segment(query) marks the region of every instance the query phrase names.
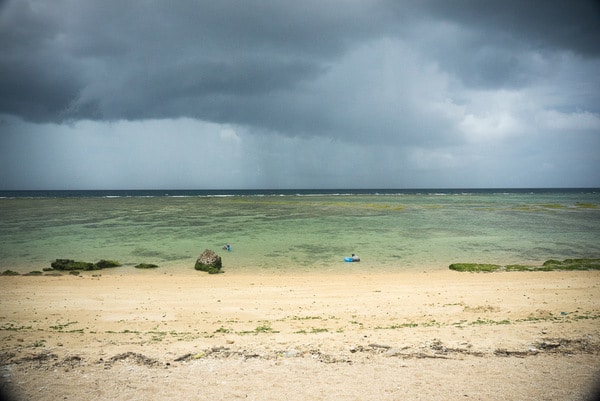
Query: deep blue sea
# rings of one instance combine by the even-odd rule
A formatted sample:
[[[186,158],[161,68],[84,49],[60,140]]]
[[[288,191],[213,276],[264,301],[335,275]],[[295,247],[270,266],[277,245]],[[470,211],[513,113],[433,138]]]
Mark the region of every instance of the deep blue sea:
[[[49,267],[53,259],[66,258],[93,262],[102,259],[116,259],[125,265],[118,272],[133,271],[137,263],[156,263],[163,272],[193,271],[194,260],[205,249],[213,249],[223,257],[224,270],[280,271],[295,270],[309,271],[347,269],[445,269],[454,262],[508,263],[539,263],[551,258],[600,257],[600,189],[304,189],[300,190],[111,190],[89,191],[0,191],[0,270],[10,269],[23,272]],[[355,252],[362,258],[360,264],[344,263],[343,258]],[[220,249],[227,243],[231,245],[231,252]]]
[[[537,195],[558,195],[562,194],[581,195],[600,195],[600,188],[515,188],[505,189],[501,188],[451,189],[390,189],[385,189],[243,189],[239,190],[227,189],[193,190],[186,189],[158,190],[153,189],[147,190],[26,190],[0,191],[0,198],[28,198],[111,197],[231,197],[239,196],[246,197],[277,196],[314,196],[385,195],[507,195],[514,194]]]

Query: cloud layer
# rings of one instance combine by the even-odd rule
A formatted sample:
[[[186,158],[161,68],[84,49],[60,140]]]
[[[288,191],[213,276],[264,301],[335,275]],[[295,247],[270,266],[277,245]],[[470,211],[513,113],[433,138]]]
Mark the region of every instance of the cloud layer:
[[[106,154],[115,172],[99,165],[80,178],[65,176],[66,167],[52,165],[59,186],[97,185],[126,187],[143,181],[145,186],[276,187],[344,186],[599,186],[600,137],[600,7],[593,1],[414,2],[366,1],[247,2],[234,0],[214,2],[107,1],[99,2],[61,0],[53,1],[0,1],[0,114],[5,116],[0,133],[6,187],[39,186],[45,169],[30,165],[28,173],[19,162],[20,152],[47,149],[50,144],[75,151],[97,146],[114,150]],[[146,154],[183,161],[189,149],[211,149],[227,140],[221,172],[203,175],[204,165],[197,160],[188,170],[175,164],[160,177],[117,162],[126,155],[141,160],[142,156],[126,149],[146,149]]]

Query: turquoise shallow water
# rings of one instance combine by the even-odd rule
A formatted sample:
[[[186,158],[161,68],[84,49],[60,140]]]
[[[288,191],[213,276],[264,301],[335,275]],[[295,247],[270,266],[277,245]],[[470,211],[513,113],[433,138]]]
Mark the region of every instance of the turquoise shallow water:
[[[600,193],[593,191],[563,191],[501,191],[457,192],[432,192],[293,195],[254,193],[224,196],[186,195],[120,194],[113,196],[97,193],[74,196],[6,196],[0,199],[0,270],[10,269],[25,272],[49,267],[51,261],[58,258],[94,261],[101,259],[116,259],[128,266],[143,262],[157,264],[167,271],[192,269],[197,255],[207,248],[215,250],[223,257],[224,269],[255,270],[304,270],[364,268],[393,270],[398,269],[443,269],[456,262],[515,263],[539,262],[551,258],[600,257]],[[354,252],[361,257],[361,264],[344,263],[343,258]],[[225,243],[231,243],[231,253],[220,249]]]

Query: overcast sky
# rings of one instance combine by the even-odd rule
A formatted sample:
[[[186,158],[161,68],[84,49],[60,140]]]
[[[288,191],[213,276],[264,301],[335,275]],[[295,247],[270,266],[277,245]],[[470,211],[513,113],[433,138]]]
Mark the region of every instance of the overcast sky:
[[[492,1],[258,0],[154,0],[0,0],[0,189],[333,188],[600,187],[600,8],[598,1],[533,1],[511,0]]]

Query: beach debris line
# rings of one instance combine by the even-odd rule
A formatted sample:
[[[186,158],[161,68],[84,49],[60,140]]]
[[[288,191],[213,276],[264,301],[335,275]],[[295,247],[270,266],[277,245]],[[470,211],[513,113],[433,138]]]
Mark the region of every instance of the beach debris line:
[[[600,258],[577,258],[561,260],[551,259],[544,262],[542,266],[522,265],[516,264],[506,265],[479,263],[454,263],[449,265],[449,269],[462,272],[484,272],[507,271],[544,271],[567,270],[600,270]]]
[[[221,257],[212,250],[206,249],[197,259],[194,267],[196,270],[208,272],[210,274],[215,274],[222,273],[221,269],[222,267],[222,261]]]
[[[88,365],[102,365],[108,370],[118,363],[143,366],[150,368],[171,367],[173,363],[185,363],[199,360],[239,358],[245,360],[251,359],[274,360],[285,358],[307,358],[324,363],[353,363],[360,360],[361,354],[369,358],[376,357],[407,359],[461,359],[465,356],[480,357],[515,357],[519,358],[534,357],[545,354],[551,354],[557,356],[571,356],[581,354],[598,354],[600,350],[600,343],[589,335],[581,338],[543,338],[536,342],[522,345],[512,349],[502,348],[475,350],[470,343],[463,343],[458,346],[447,345],[435,338],[418,345],[392,345],[372,343],[367,345],[353,345],[348,349],[330,353],[310,345],[298,346],[282,350],[237,348],[225,346],[217,346],[198,351],[186,353],[174,359],[161,360],[133,351],[122,352],[107,359],[101,358],[99,360],[81,355],[71,354],[62,356],[49,350],[32,353],[25,348],[17,348],[0,352],[0,367],[9,366],[19,369],[19,365],[26,365],[25,369],[54,370],[59,367],[71,369]]]
[[[157,366],[160,364],[158,360],[151,358],[139,353],[128,351],[130,352],[125,352],[114,356],[109,359],[105,364],[105,365],[109,366],[119,361],[130,361],[135,364],[149,366]]]

